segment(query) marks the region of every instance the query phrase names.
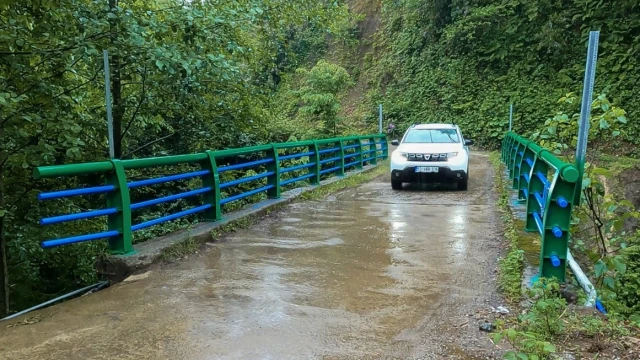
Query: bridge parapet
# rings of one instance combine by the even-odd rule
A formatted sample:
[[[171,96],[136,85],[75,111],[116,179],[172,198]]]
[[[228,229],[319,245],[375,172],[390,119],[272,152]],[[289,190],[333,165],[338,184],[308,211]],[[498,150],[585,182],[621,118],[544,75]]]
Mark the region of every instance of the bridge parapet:
[[[512,132],[508,132],[503,139],[502,148],[502,159],[506,166],[514,189],[518,192],[518,197],[520,201],[526,202],[526,215],[525,232],[538,232],[541,236],[540,267],[539,276],[549,278],[553,277],[564,283],[566,271],[568,242],[570,235],[571,216],[579,172],[574,165],[564,162],[549,151],[530,141]]]
[[[37,199],[41,201],[91,195],[104,195],[106,199],[106,208],[43,218],[39,221],[42,226],[100,217],[108,217],[104,231],[41,241],[42,248],[50,248],[82,242],[108,239],[111,254],[127,254],[133,252],[133,236],[136,231],[195,214],[201,214],[205,221],[217,221],[222,219],[222,206],[254,195],[266,193],[268,198],[279,198],[282,190],[298,187],[304,181],[319,185],[321,179],[337,175],[341,176],[352,169],[359,169],[368,164],[376,164],[378,159],[387,159],[388,147],[385,134],[370,135],[272,144],[191,154],[127,160],[114,160],[90,163],[45,166],[34,169],[34,178],[47,178],[85,176],[98,176],[104,178],[104,184],[93,186],[40,193]],[[132,202],[130,190],[178,181],[200,179],[200,186],[183,192]],[[196,205],[184,210],[132,224],[132,213],[157,205],[189,198],[198,200]],[[164,176],[132,180],[126,172],[159,167],[181,167],[184,171]],[[235,194],[222,197],[223,193],[232,188],[236,188]],[[242,189],[237,186],[253,184],[251,189]]]

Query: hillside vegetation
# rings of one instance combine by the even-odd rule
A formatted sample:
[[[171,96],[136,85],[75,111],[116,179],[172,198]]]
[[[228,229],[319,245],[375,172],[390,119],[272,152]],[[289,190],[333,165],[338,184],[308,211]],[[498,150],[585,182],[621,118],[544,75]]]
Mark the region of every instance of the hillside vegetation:
[[[185,1],[181,0],[65,0],[57,1],[29,0],[0,2],[0,208],[0,315],[38,303],[96,280],[93,262],[105,252],[104,241],[44,251],[38,244],[43,240],[104,230],[103,218],[44,228],[37,225],[40,217],[101,208],[105,199],[97,197],[36,203],[36,195],[42,191],[83,186],[103,182],[99,178],[35,181],[30,174],[35,166],[108,160],[103,51],[108,49],[113,110],[115,157],[121,159],[178,154],[363,132],[363,127],[347,127],[340,121],[341,103],[354,78],[338,61],[328,62],[329,51],[349,51],[357,41],[355,32],[358,16],[351,13],[344,1],[276,0]],[[137,222],[189,208],[188,201],[182,200],[135,214]],[[138,201],[184,191],[192,184],[181,182],[135,193]],[[137,241],[187,226],[198,218],[193,217],[140,232]],[[181,169],[160,169],[130,174],[134,179],[157,176]]]
[[[367,107],[380,102],[384,104],[386,119],[401,129],[413,123],[434,121],[458,123],[464,132],[482,146],[496,148],[508,124],[508,103],[515,105],[514,130],[525,135],[535,132],[553,112],[555,102],[569,92],[581,94],[589,30],[601,30],[595,92],[606,93],[611,101],[621,105],[633,120],[640,114],[640,101],[636,93],[640,78],[640,4],[635,0],[395,0],[382,2],[382,30],[377,34],[375,47],[378,54],[367,71],[371,89]],[[640,124],[632,123],[627,129],[627,140],[639,145]]]

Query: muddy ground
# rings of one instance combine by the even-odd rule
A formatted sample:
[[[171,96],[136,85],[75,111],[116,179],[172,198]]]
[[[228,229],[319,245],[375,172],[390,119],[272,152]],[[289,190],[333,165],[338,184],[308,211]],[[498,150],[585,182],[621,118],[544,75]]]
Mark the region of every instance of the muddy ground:
[[[494,174],[486,155],[475,153],[472,160],[469,190],[465,192],[447,188],[408,187],[401,191],[392,191],[387,176],[317,201],[295,203],[252,227],[235,233],[180,262],[159,266],[102,291],[0,324],[0,358],[7,359],[378,359],[472,359],[496,356],[496,349],[478,327],[478,313],[501,304],[495,286],[495,270],[503,241],[495,201]]]

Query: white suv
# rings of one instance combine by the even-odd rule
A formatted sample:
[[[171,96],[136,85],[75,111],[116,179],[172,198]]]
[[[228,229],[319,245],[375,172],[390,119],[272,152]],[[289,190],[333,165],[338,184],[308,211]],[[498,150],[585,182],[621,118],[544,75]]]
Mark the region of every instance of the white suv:
[[[391,155],[391,180],[392,188],[396,190],[402,189],[402,182],[418,182],[449,183],[456,182],[459,190],[467,190],[469,173],[469,151],[468,146],[473,145],[473,140],[464,139],[458,126],[450,124],[421,124],[411,126],[404,135],[401,141],[393,140],[391,144],[399,147]]]

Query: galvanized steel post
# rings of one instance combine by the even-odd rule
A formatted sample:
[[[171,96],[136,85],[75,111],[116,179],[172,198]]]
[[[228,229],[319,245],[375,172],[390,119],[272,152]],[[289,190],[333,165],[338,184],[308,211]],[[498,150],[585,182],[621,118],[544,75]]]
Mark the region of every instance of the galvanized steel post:
[[[590,31],[588,50],[586,62],[586,66],[584,78],[582,100],[580,116],[578,139],[576,150],[576,161],[575,165],[579,173],[578,181],[578,187],[575,192],[574,197],[574,203],[579,205],[581,200],[582,185],[582,181],[584,170],[587,146],[589,127],[589,119],[591,111],[592,96],[595,79],[596,68],[598,52],[599,31]]]

